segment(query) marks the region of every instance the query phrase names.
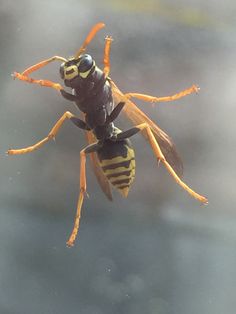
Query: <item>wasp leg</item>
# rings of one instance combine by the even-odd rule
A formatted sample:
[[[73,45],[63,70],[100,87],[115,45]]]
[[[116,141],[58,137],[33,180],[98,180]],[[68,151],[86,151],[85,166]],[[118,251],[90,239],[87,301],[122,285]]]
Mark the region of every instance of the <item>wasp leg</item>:
[[[7,151],[8,156],[9,155],[22,154],[29,153],[39,148],[44,144],[49,141],[49,140],[54,139],[60,128],[66,119],[72,119],[72,121],[75,125],[77,121],[73,121],[74,117],[74,115],[68,111],[62,115],[62,116],[56,123],[53,127],[49,133],[47,137],[33,145],[25,148],[19,149],[11,149]]]
[[[75,57],[76,58],[77,58],[82,54],[84,53],[88,45],[92,40],[98,31],[104,27],[106,25],[103,23],[99,23],[93,26],[93,27],[87,36],[79,50],[76,52]]]
[[[69,93],[63,89],[60,90],[62,96],[66,99],[70,101],[71,101],[75,102],[79,100],[79,97],[75,95]]]
[[[42,61],[28,68],[21,73],[26,76],[27,76],[31,73],[47,65],[52,62],[57,60],[58,61],[66,62],[68,60],[64,58],[59,56],[54,56],[50,58]]]
[[[193,197],[203,203],[207,204],[208,202],[207,198],[199,194],[194,191],[180,179],[168,162],[166,160],[163,154],[157,141],[156,140],[150,127],[147,123],[143,123],[129,130],[122,132],[117,135],[117,140],[119,140],[127,138],[135,134],[140,131],[144,130],[145,129],[147,133],[148,139],[154,153],[158,160],[162,162],[166,168],[167,170],[174,179],[176,182],[178,184]]]
[[[126,131],[124,131],[120,133],[119,133],[113,138],[111,139],[117,141],[122,140],[128,138],[129,138],[134,135],[141,131],[141,129],[137,126],[135,127],[134,127]]]
[[[23,73],[14,72],[13,77],[25,81],[29,83],[33,83],[38,84],[42,86],[51,87],[56,89],[59,90],[63,89],[61,85],[59,83],[55,83],[51,81],[47,80],[40,80],[34,79],[29,77],[29,74],[43,67],[56,60],[64,62],[68,61],[64,58],[59,56],[54,56],[50,58],[42,61],[32,66],[31,66],[22,72]]]
[[[144,101],[153,103],[158,102],[167,102],[176,100],[193,93],[197,93],[200,89],[198,86],[194,85],[191,86],[191,87],[176,94],[169,96],[159,97],[155,97],[148,95],[136,93],[128,93],[124,95],[129,99],[133,97]]]
[[[108,77],[110,70],[110,51],[111,43],[113,40],[111,36],[106,36],[105,40],[104,57],[104,68],[103,72],[104,72],[106,77]]]
[[[68,241],[67,242],[67,246],[71,247],[73,246],[78,232],[82,206],[84,198],[84,196],[86,192],[86,166],[85,168],[86,162],[86,154],[97,151],[98,150],[100,146],[96,143],[88,146],[80,152],[80,190],[77,205],[77,207],[75,219],[74,226]]]
[[[75,125],[81,129],[89,131],[92,129],[87,125],[87,123],[82,120],[78,118],[73,116],[73,117],[70,118],[70,121],[74,123],[74,125]]]
[[[125,102],[122,102],[118,103],[116,107],[115,107],[111,113],[107,118],[106,120],[106,124],[108,124],[114,121],[118,116],[122,110],[125,105]]]
[[[49,87],[53,88],[60,91],[63,90],[63,87],[58,83],[53,82],[53,81],[37,79],[34,79],[17,72],[14,72],[13,76],[18,79],[30,83],[38,84],[42,86]]]

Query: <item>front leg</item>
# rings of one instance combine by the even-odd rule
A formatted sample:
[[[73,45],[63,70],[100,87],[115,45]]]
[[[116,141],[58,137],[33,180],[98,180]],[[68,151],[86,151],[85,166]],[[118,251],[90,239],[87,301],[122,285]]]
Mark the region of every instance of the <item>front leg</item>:
[[[16,78],[18,79],[29,83],[38,84],[45,87],[50,87],[60,91],[61,90],[64,88],[58,83],[56,83],[54,82],[49,80],[35,79],[32,78],[27,75],[22,74],[17,72],[14,72],[12,76],[13,76],[14,80]]]
[[[106,77],[108,77],[110,70],[110,51],[111,43],[113,40],[111,36],[106,36],[105,40],[104,57],[104,67],[103,72],[104,72]]]
[[[60,61],[64,62],[68,61],[64,58],[59,56],[54,56],[50,58],[42,61],[32,66],[31,66],[22,72],[23,73],[14,72],[13,77],[18,79],[21,80],[25,81],[29,83],[33,83],[38,84],[42,86],[51,87],[57,90],[61,90],[62,88],[62,86],[58,83],[53,82],[48,80],[42,80],[30,78],[29,75],[30,74],[35,71],[45,66],[54,61]]]
[[[49,140],[54,139],[62,125],[65,121],[67,119],[72,119],[72,122],[76,124],[74,119],[75,119],[74,115],[71,112],[67,111],[62,116],[56,123],[47,136],[42,140],[31,146],[25,148],[19,149],[9,149],[7,152],[8,155],[12,155],[29,153],[39,148],[49,141]]]
[[[77,102],[75,101],[79,101],[79,97],[70,93],[69,93],[63,89],[60,90],[62,96],[66,99],[70,101]]]

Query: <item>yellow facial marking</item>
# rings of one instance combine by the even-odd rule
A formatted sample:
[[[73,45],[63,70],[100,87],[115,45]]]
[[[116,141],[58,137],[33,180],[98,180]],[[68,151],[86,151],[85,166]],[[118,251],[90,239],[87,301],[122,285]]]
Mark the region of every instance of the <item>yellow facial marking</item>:
[[[64,76],[66,80],[71,80],[77,76],[78,76],[79,72],[78,74],[78,69],[76,65],[72,65],[67,67],[64,69]]]
[[[92,68],[91,67],[88,71],[84,72],[80,72],[79,74],[82,78],[86,78],[89,74]]]
[[[82,78],[86,78],[90,73],[92,69],[95,65],[95,61],[93,61],[93,63],[90,69],[85,72],[79,72],[79,74]],[[76,65],[79,66],[80,62]]]

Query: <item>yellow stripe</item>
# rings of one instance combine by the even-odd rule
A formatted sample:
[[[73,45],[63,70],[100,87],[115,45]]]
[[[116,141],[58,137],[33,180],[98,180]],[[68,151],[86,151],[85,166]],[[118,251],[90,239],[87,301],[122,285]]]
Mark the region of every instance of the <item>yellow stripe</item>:
[[[130,146],[125,145],[127,149],[128,153],[128,155],[131,157],[129,158],[134,158],[135,157],[133,148],[129,147]]]
[[[103,170],[106,175],[113,174],[121,172],[126,171],[130,168],[128,167],[129,168],[123,167],[117,167],[119,168],[111,169]]]
[[[123,175],[115,177],[110,178],[109,181],[112,183],[119,180],[128,179],[130,178],[130,174],[128,175]]]
[[[133,175],[130,179],[130,184],[133,182],[135,177]]]
[[[125,168],[127,167],[120,167],[113,169],[111,169],[103,170],[106,175],[113,174],[129,170],[133,170],[131,169],[135,168],[135,160],[131,160],[129,167]]]
[[[123,156],[119,156],[111,159],[105,159],[101,160],[101,165],[102,167],[110,165],[115,164],[126,161],[130,160],[130,157],[129,156],[125,158],[121,157]]]
[[[134,158],[134,153],[133,149],[130,149],[126,144],[125,146],[127,149],[127,155],[126,157],[120,156],[115,157],[110,159],[105,159],[101,160],[100,164],[101,164],[102,168],[103,166],[107,166],[109,165],[118,163],[130,160],[130,159]]]
[[[129,178],[133,181],[135,173],[135,169],[131,169],[133,170],[127,170],[125,171],[129,171],[131,172],[127,175],[122,175],[114,177],[110,177],[109,180],[111,183],[112,183],[118,180],[128,179]]]
[[[128,189],[130,187],[131,183],[130,182],[128,183],[124,183],[117,185],[112,185],[117,189],[121,189],[122,186],[127,185]]]

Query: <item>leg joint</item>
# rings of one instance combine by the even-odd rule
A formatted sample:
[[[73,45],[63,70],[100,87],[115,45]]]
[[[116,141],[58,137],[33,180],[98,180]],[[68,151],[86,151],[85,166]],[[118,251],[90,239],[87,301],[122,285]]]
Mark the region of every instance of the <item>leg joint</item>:
[[[143,123],[136,126],[136,127],[140,129],[140,130],[147,129],[145,128],[150,129],[150,127],[147,123]]]
[[[69,119],[73,117],[74,116],[70,111],[66,111],[65,114],[65,116]]]

